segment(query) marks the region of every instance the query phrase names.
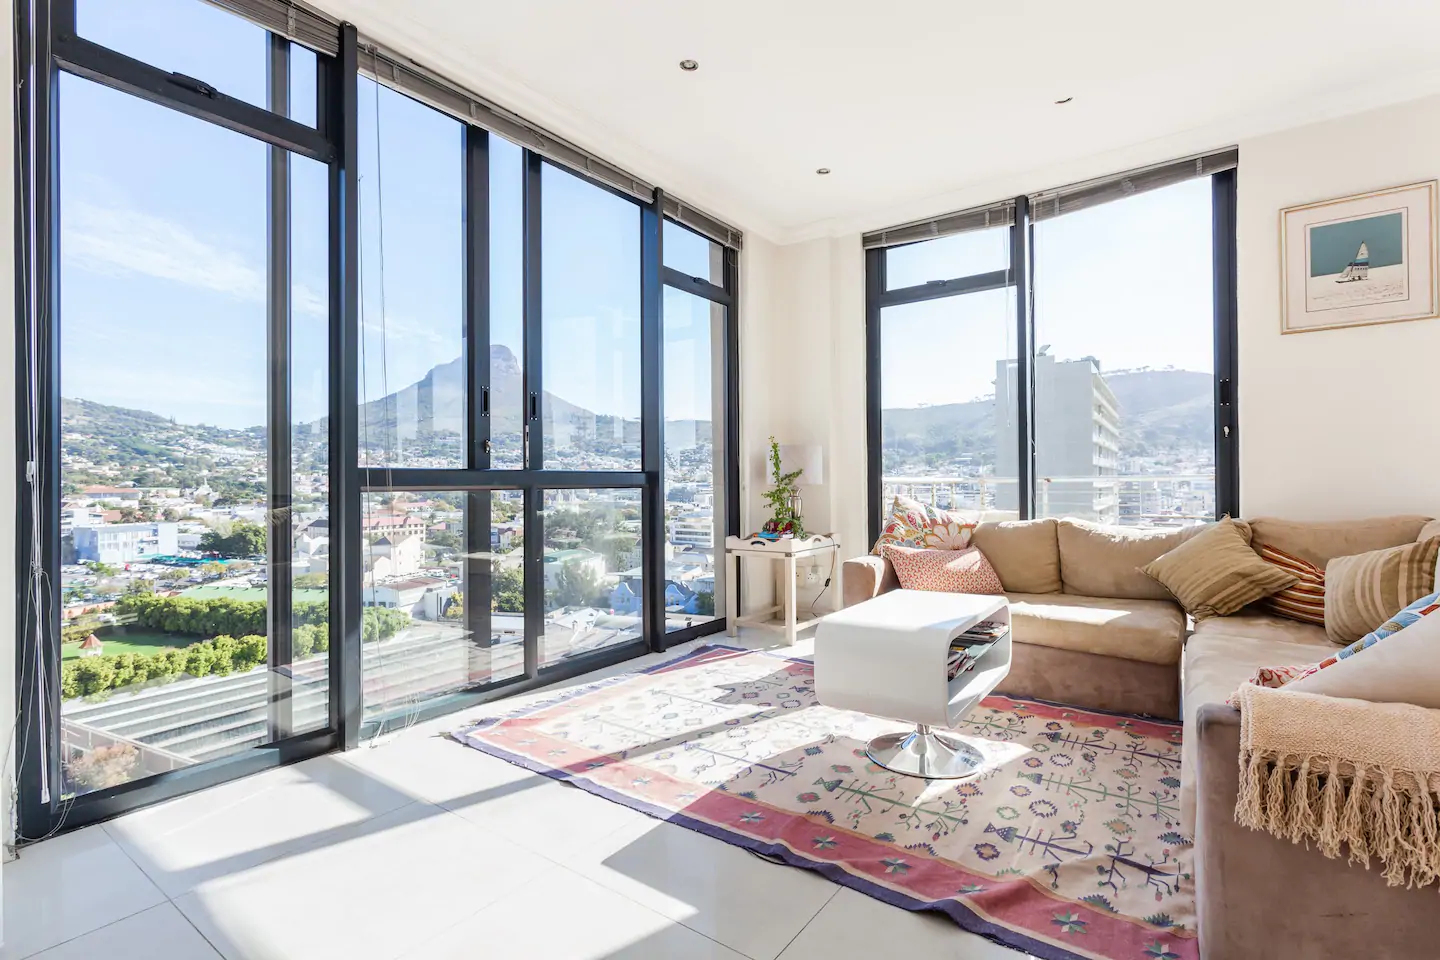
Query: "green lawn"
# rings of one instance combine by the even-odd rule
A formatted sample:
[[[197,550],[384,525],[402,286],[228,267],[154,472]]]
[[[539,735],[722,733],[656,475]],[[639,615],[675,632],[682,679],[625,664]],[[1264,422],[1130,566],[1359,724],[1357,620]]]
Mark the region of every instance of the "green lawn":
[[[130,652],[151,655],[166,648],[180,648],[194,642],[199,638],[179,637],[163,633],[127,628],[103,628],[96,634],[104,644],[103,653],[108,655]],[[81,653],[79,641],[62,645],[62,661],[78,658]]]

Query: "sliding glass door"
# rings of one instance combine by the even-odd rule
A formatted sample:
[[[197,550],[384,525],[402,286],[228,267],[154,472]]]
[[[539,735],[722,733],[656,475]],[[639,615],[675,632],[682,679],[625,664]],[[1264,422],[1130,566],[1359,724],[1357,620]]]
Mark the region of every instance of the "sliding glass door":
[[[37,33],[21,43],[22,327],[20,635],[20,838],[27,841],[249,773],[338,749],[427,716],[548,683],[723,629],[723,537],[737,531],[735,307],[739,234],[616,168],[361,44],[356,31],[285,0],[253,0],[242,17],[198,0],[33,0]]]

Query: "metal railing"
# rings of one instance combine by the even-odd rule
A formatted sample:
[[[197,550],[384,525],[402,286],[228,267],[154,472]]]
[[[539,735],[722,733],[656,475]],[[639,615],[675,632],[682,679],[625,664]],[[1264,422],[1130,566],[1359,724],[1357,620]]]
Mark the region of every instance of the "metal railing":
[[[1134,474],[1093,476],[1041,476],[1036,481],[1036,516],[1072,516],[1104,523],[1139,526],[1177,526],[1204,522],[1215,519],[1215,474]],[[1017,517],[1016,477],[932,475],[890,475],[883,478],[885,500],[899,493],[941,509],[978,511],[988,518]]]

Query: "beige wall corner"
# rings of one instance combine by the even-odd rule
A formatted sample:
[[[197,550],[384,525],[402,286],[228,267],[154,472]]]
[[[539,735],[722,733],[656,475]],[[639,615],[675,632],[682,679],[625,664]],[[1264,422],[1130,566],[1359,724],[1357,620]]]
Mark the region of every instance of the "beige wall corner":
[[[1431,370],[1440,351],[1440,319],[1280,335],[1279,211],[1284,207],[1440,177],[1440,97],[1431,97],[1240,142],[1238,181],[1239,386],[1241,505],[1245,515],[1278,514],[1298,518],[1331,519],[1401,513],[1440,514],[1440,452],[1424,440],[1432,431],[1440,404]]]

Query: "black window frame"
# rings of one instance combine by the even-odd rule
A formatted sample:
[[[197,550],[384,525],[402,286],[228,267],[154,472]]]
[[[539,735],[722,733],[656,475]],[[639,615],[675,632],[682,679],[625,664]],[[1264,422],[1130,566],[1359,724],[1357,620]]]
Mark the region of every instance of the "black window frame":
[[[1034,227],[1028,195],[1013,199],[1014,216],[1010,229],[1010,263],[1006,269],[936,280],[904,288],[886,290],[886,251],[902,244],[872,246],[865,250],[866,276],[867,520],[870,543],[878,540],[886,509],[883,468],[882,349],[882,312],[885,307],[964,295],[984,290],[1015,289],[1017,475],[1019,520],[1035,519],[1034,377],[1032,360],[1036,346],[1034,315]],[[1233,166],[1207,174],[1212,183],[1212,219],[1214,358],[1214,429],[1216,460],[1216,516],[1239,516],[1238,401],[1238,371],[1237,348],[1238,292],[1236,245],[1237,169]]]
[[[663,267],[662,234],[666,197],[658,188],[648,203],[567,165],[559,168],[637,205],[641,243],[642,463],[636,471],[491,469],[489,448],[489,131],[464,120],[465,304],[467,463],[460,469],[362,467],[359,463],[359,253],[357,117],[361,43],[354,24],[337,24],[335,55],[317,50],[317,125],[309,127],[278,113],[289,93],[283,55],[294,42],[272,33],[268,53],[271,109],[256,106],[76,36],[75,0],[18,0],[16,15],[19,149],[15,183],[17,402],[18,584],[21,601],[17,621],[19,843],[30,842],[250,774],[344,749],[388,730],[559,681],[725,630],[724,615],[681,631],[665,632],[663,452],[663,286],[670,282],[726,306],[725,363],[726,438],[733,452],[739,439],[738,300],[738,232],[724,243],[724,284],[717,287]],[[62,70],[271,144],[267,299],[271,348],[288,342],[288,156],[293,152],[329,167],[329,513],[331,530],[329,720],[325,728],[290,737],[283,708],[272,718],[273,741],[228,757],[64,799],[59,796],[59,488],[60,466],[58,317],[54,315],[58,274],[56,92]],[[468,493],[465,541],[469,553],[489,546],[491,489],[525,492],[526,650],[524,675],[440,696],[408,709],[365,719],[362,687],[362,501],[365,493],[402,490]],[[536,654],[544,613],[542,502],[545,490],[638,488],[644,513],[642,631],[635,641],[542,667]],[[540,170],[549,159],[523,143],[525,168],[524,263],[525,393],[535,393],[529,464],[542,464],[540,445]],[[270,526],[291,502],[293,479],[288,468],[290,386],[284,361],[270,381]],[[288,631],[290,559],[271,535],[271,623],[272,666],[285,666],[273,631]],[[466,571],[468,627],[479,636],[490,636],[489,576]],[[729,457],[724,529],[738,534],[740,511],[738,463]],[[31,578],[32,567],[51,575],[48,589]],[[32,397],[37,443],[30,443]]]

